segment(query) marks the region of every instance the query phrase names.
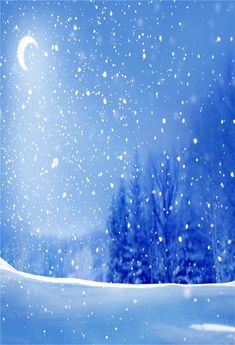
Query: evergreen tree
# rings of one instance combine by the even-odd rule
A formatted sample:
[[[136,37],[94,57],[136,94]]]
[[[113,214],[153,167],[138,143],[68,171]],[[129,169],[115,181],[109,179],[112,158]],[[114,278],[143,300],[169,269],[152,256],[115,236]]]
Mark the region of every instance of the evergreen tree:
[[[149,243],[147,233],[147,226],[145,218],[144,209],[144,203],[142,198],[141,185],[141,173],[138,155],[136,152],[132,175],[131,176],[130,187],[130,197],[129,195],[130,203],[130,239],[132,246],[132,262],[131,271],[128,278],[129,282],[134,283],[151,283],[151,266],[149,254]]]
[[[149,254],[151,273],[151,283],[160,283],[165,281],[164,256],[164,247],[162,242],[162,238],[159,232],[159,221],[158,223],[159,215],[159,209],[157,203],[155,184],[155,179],[154,175],[152,171],[152,159],[150,158],[147,170],[146,195],[146,202],[147,224],[147,230],[149,245]]]
[[[119,228],[117,212],[116,201],[114,197],[113,196],[111,210],[111,214],[109,219],[108,222],[108,230],[110,238],[110,246],[109,244],[110,250],[109,261],[107,277],[107,280],[113,282],[119,282],[120,277],[118,273],[120,264],[119,260],[120,250]]]
[[[108,274],[108,279],[113,282],[124,283],[122,282],[129,283],[129,273],[131,269],[132,251],[130,247],[129,227],[128,216],[128,212],[126,192],[124,181],[121,181],[117,197],[116,199],[113,199],[110,219],[108,227],[109,228],[110,244],[110,260]]]
[[[182,199],[180,207],[180,217],[178,225],[177,258],[177,265],[174,271],[174,282],[187,284],[198,283],[211,283],[215,281],[214,263],[213,258],[211,237],[204,227],[202,227],[200,223],[197,223],[197,219],[195,216],[195,212],[191,205],[190,198],[190,191],[185,189],[184,197]]]

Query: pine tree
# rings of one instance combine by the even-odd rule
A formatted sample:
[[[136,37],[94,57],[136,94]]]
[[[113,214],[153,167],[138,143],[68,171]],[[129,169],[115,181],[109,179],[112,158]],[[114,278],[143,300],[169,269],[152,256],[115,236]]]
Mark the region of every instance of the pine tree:
[[[197,223],[197,219],[195,215],[195,212],[191,205],[190,198],[190,191],[187,189],[187,196],[185,188],[183,198],[180,207],[180,214],[181,216],[178,224],[177,259],[177,264],[174,271],[174,282],[177,283],[189,284],[196,283],[212,283],[215,279],[215,274],[213,265],[214,263],[213,258],[211,238],[206,229],[202,227],[200,223]]]
[[[144,205],[142,197],[141,188],[141,173],[138,155],[136,152],[132,175],[131,176],[130,187],[130,239],[132,246],[132,265],[128,280],[132,283],[151,283],[151,267],[149,253],[149,245],[147,233],[147,226],[145,218],[144,209]]]
[[[113,282],[124,283],[129,283],[129,273],[131,269],[132,252],[130,246],[128,214],[126,191],[125,185],[123,180],[121,180],[117,198],[113,200],[112,204],[111,215],[109,223],[110,247],[110,259],[108,275],[108,279]]]
[[[120,262],[119,263],[120,247],[119,228],[117,212],[116,201],[114,197],[113,196],[111,210],[111,214],[108,223],[108,230],[110,238],[110,246],[109,244],[110,250],[109,261],[107,277],[107,280],[113,282],[120,282],[119,270]]]
[[[164,282],[165,278],[164,261],[164,247],[162,242],[162,238],[159,232],[159,225],[158,221],[159,215],[159,211],[156,198],[155,179],[154,175],[152,171],[152,162],[150,157],[147,170],[146,195],[146,202],[147,224],[147,230],[149,245],[149,254],[151,273],[151,283],[159,283]]]

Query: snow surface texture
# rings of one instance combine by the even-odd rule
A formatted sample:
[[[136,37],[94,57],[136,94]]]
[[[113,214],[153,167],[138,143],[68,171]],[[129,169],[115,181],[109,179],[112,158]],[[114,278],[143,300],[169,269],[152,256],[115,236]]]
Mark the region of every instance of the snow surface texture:
[[[126,285],[91,282],[77,279],[59,278],[49,278],[23,273],[15,270],[1,259],[0,263],[1,283],[1,344],[127,344],[235,344],[235,283],[184,286],[174,284],[152,285]]]

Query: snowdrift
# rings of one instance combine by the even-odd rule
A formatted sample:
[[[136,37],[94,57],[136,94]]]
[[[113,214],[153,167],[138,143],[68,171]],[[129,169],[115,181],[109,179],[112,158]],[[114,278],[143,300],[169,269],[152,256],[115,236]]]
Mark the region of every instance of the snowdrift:
[[[184,286],[172,284],[158,285],[120,285],[85,281],[77,279],[62,279],[41,277],[16,271],[1,259],[0,263],[1,285],[1,344],[198,344],[235,344],[235,283]]]

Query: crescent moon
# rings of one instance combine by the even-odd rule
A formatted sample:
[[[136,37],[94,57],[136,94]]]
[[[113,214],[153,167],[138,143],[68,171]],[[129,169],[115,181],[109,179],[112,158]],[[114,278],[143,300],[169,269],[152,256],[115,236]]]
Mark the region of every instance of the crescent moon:
[[[28,71],[28,68],[25,62],[25,50],[29,44],[31,44],[38,48],[38,45],[35,39],[31,36],[24,36],[20,41],[18,46],[17,53],[18,60],[19,64],[23,70]]]

